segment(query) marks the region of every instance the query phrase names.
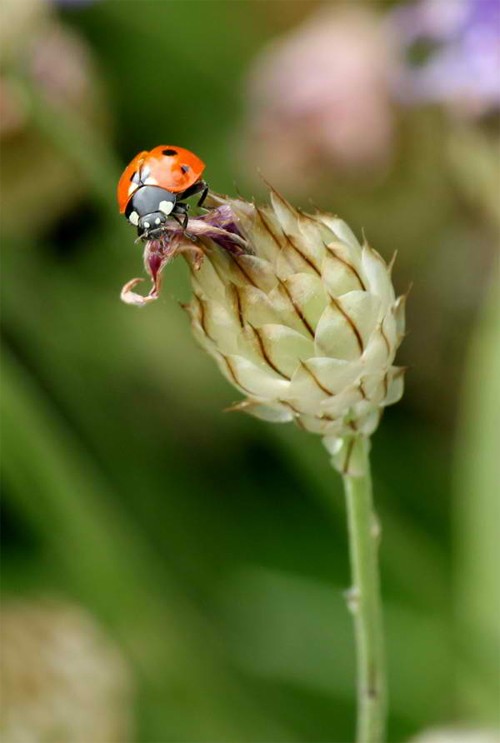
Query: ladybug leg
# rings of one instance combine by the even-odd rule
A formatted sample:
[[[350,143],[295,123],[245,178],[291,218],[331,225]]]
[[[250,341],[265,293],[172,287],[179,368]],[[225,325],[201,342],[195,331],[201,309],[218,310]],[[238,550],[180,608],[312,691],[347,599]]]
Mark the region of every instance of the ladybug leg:
[[[205,187],[204,181],[199,181],[188,187],[188,188],[180,194],[180,198],[184,200],[200,192]]]
[[[201,195],[197,203],[197,206],[201,207],[206,198],[208,194],[209,189],[207,184],[205,181],[201,180],[191,186],[185,190],[182,194],[182,199],[190,198],[190,197],[200,193],[201,191]]]
[[[184,230],[187,228],[188,222],[188,211],[189,205],[177,202],[173,213],[172,214],[173,218],[177,221]]]
[[[178,214],[173,214],[172,216],[175,221],[185,230],[187,228],[188,222],[188,217],[187,212],[184,212],[182,217]]]
[[[207,184],[203,181],[202,180],[203,187],[204,185],[203,190],[197,204],[198,207],[202,207],[203,204],[208,194],[209,190],[208,184]]]
[[[193,242],[197,243],[197,237],[189,232],[187,229],[188,223],[188,213],[189,205],[177,202],[175,210],[172,214],[173,219],[175,219],[184,231],[184,236]]]

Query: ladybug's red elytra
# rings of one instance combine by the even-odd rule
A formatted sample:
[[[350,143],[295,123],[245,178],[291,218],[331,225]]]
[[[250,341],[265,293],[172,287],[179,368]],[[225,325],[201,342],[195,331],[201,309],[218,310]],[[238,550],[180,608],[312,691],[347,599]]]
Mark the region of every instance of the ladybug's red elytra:
[[[117,194],[120,213],[124,214],[131,223],[137,227],[139,238],[146,239],[160,235],[169,216],[175,219],[185,230],[187,226],[189,205],[184,200],[196,194],[201,194],[197,206],[202,205],[208,193],[208,186],[201,177],[205,168],[203,161],[187,149],[171,145],[161,145],[149,151],[143,151],[136,155],[124,171],[118,183]]]

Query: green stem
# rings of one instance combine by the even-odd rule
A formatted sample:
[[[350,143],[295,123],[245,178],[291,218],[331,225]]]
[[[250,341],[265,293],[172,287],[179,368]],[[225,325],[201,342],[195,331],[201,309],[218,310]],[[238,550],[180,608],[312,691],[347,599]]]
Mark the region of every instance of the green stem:
[[[385,737],[386,697],[385,662],[379,573],[378,566],[378,548],[379,526],[373,509],[368,440],[361,436],[356,443],[359,471],[364,474],[343,474],[347,505],[350,551],[353,587],[349,594],[348,604],[354,615],[357,656],[357,686],[358,702],[357,743],[381,743]]]

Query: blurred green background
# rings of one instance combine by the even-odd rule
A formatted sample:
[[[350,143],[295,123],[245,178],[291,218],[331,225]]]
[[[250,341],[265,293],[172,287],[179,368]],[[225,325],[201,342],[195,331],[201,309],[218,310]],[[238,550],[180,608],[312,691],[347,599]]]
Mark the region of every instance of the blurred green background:
[[[316,2],[230,0],[66,2],[56,6],[23,0],[4,6],[1,101],[6,126],[2,133],[2,248],[3,589],[5,602],[14,597],[36,602],[52,596],[82,607],[101,627],[126,660],[134,691],[130,740],[146,743],[174,741],[352,741],[355,674],[352,628],[343,595],[350,582],[342,488],[318,439],[299,431],[222,412],[237,396],[191,338],[188,321],[178,303],[189,297],[188,273],[181,259],[167,268],[161,300],[141,312],[119,302],[120,286],[142,271],[141,247],[115,207],[115,185],[122,169],[137,151],[168,142],[188,147],[205,159],[207,179],[216,191],[266,197],[255,171],[267,168],[246,146],[247,72],[268,43],[301,23],[316,8]],[[374,175],[333,168],[317,188],[293,198],[306,209],[309,201],[340,214],[360,236],[362,230],[387,260],[398,250],[394,279],[401,293],[413,282],[408,309],[409,333],[398,360],[409,367],[404,401],[388,411],[373,443],[375,494],[383,527],[382,564],[391,693],[390,741],[402,741],[428,727],[453,723],[494,725],[498,699],[498,616],[493,605],[498,591],[498,420],[499,380],[497,296],[492,280],[498,229],[477,188],[472,199],[462,186],[463,170],[478,162],[473,143],[455,137],[453,124],[440,110],[424,108],[397,112],[391,163]],[[33,73],[25,56],[40,34],[45,55]],[[64,35],[50,51],[51,28]]]

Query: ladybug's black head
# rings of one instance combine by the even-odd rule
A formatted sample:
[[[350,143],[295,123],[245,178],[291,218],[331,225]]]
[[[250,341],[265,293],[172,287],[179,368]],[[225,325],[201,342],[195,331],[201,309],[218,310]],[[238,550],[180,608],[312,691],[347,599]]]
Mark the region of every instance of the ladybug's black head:
[[[165,222],[174,209],[177,199],[176,195],[158,186],[141,186],[133,195],[129,202],[125,211],[125,215],[130,222],[137,227],[139,237],[146,239],[157,236],[161,231]]]

